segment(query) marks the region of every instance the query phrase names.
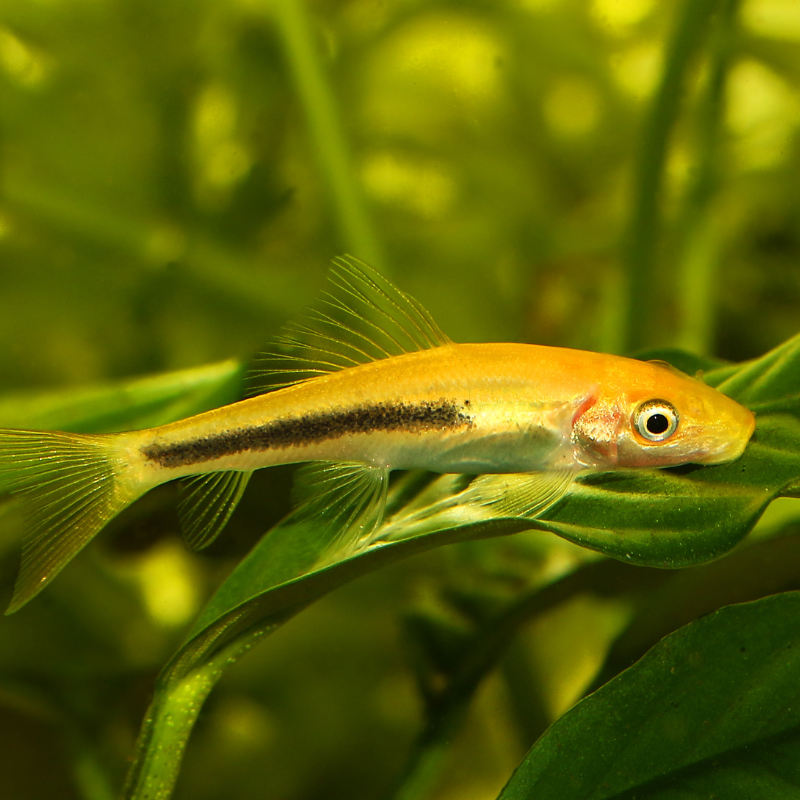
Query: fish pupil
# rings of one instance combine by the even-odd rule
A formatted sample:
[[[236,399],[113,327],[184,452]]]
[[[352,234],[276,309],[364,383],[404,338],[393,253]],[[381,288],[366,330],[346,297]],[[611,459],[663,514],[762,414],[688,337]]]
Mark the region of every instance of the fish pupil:
[[[654,435],[660,435],[667,431],[670,423],[666,415],[659,413],[654,413],[646,421],[646,427],[648,432]]]

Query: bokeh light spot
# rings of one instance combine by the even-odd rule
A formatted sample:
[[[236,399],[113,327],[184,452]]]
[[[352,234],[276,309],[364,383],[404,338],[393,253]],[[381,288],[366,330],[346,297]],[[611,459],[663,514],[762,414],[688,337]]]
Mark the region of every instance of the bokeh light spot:
[[[179,260],[184,255],[186,248],[186,235],[180,228],[173,224],[165,222],[154,227],[146,241],[145,248],[145,254],[149,262],[160,265]]]
[[[639,43],[615,55],[611,62],[611,68],[618,84],[623,91],[634,99],[642,100],[651,95],[654,90],[661,73],[662,63],[662,50],[655,42]]]
[[[148,551],[139,564],[136,574],[144,602],[151,617],[154,621],[166,627],[176,627],[184,624],[198,611],[199,601],[199,593],[196,574],[191,555],[179,541],[167,541]]]
[[[730,75],[728,86],[727,124],[737,136],[736,155],[741,167],[745,169],[755,169],[766,168],[782,162],[789,154],[792,137],[797,129],[800,118],[800,105],[792,89],[777,75],[762,64],[748,59],[735,66]]]
[[[519,0],[519,5],[528,10],[538,12],[549,11],[558,5],[562,0]]]
[[[616,35],[624,35],[650,15],[654,7],[654,0],[592,0],[591,7],[591,13],[594,19],[599,26]]]
[[[0,68],[19,84],[32,88],[42,84],[49,72],[45,57],[26,44],[6,28],[0,26]]]
[[[194,113],[194,132],[195,156],[197,165],[196,190],[198,202],[206,208],[224,204],[230,189],[247,174],[252,165],[251,153],[236,136],[238,111],[234,97],[226,88],[218,84],[212,84],[204,89],[197,98]]]
[[[367,192],[378,201],[395,206],[428,219],[440,218],[447,213],[455,201],[457,192],[454,179],[442,164],[391,152],[378,152],[366,158],[362,168],[362,178]]]
[[[558,134],[571,137],[582,136],[591,132],[596,126],[599,120],[601,109],[601,100],[598,92],[590,82],[582,77],[572,76],[558,79],[545,95],[543,110],[548,125]]]
[[[235,751],[241,755],[243,750],[254,750],[267,748],[277,737],[277,723],[263,705],[244,695],[236,694],[223,698],[216,711],[216,720],[219,724],[216,733],[219,738],[218,745],[227,745],[226,750]]]
[[[497,35],[487,26],[485,21],[452,15],[431,15],[403,27],[387,45],[383,53],[383,63],[396,73],[404,73],[416,82],[437,86],[455,94],[460,100],[472,103],[483,103],[492,98],[499,90],[497,65],[503,57],[505,50]]]
[[[750,0],[742,5],[741,13],[741,19],[743,27],[758,35],[783,40],[800,40],[800,3],[796,0]]]

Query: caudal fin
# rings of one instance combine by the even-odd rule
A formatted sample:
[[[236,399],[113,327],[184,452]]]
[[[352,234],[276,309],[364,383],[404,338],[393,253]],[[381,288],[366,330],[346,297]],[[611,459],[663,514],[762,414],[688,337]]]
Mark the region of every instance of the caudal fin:
[[[21,566],[12,600],[6,613],[13,613],[35,596],[108,522],[138,496],[118,479],[122,463],[118,455],[118,446],[113,435],[82,435],[65,433],[0,429],[0,486],[19,496],[23,501],[26,519]]]

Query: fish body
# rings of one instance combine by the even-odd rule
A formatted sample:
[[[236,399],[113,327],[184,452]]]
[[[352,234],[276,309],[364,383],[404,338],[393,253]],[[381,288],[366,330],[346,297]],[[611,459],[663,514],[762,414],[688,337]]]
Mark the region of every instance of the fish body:
[[[200,548],[214,539],[232,513],[253,470],[280,464],[319,462],[327,466],[315,475],[318,497],[307,506],[329,516],[329,522],[362,539],[380,520],[388,473],[395,469],[424,469],[441,473],[522,473],[522,504],[531,514],[564,495],[573,476],[581,471],[720,463],[740,457],[755,427],[753,413],[718,391],[664,364],[570,349],[521,344],[455,344],[442,334],[420,305],[363,264],[342,259],[332,273],[334,288],[323,308],[284,335],[266,376],[283,387],[158,428],[108,435],[87,435],[31,431],[0,431],[0,477],[26,501],[29,519],[20,573],[9,612],[33,597],[114,515],[157,484],[186,478],[187,491],[179,508],[188,543]]]
[[[713,463],[739,457],[753,428],[753,413],[708,386],[659,364],[570,349],[522,344],[451,344],[363,364],[154,429],[122,436],[122,457],[135,466],[130,478],[154,485],[203,471],[252,470],[275,465],[311,461],[360,461],[375,467],[479,474],[571,469],[670,466],[689,462]],[[636,406],[655,399],[671,403],[683,421],[672,442],[644,440],[632,423]]]

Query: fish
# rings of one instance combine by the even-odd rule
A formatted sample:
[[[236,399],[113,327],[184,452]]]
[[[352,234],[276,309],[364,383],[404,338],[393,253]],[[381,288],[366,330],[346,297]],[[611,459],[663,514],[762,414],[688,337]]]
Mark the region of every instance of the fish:
[[[589,471],[661,468],[687,464],[716,465],[740,458],[755,428],[754,413],[715,389],[665,364],[587,351],[520,343],[455,343],[445,335],[422,305],[372,268],[350,256],[334,260],[326,293],[301,319],[289,324],[252,371],[249,396],[238,402],[155,428],[106,435],[0,429],[0,482],[21,498],[27,515],[21,566],[7,614],[19,609],[45,587],[114,516],[156,486],[175,479],[183,482],[178,510],[186,543],[195,550],[208,546],[222,530],[242,497],[253,470],[284,464],[306,464],[298,479],[305,497],[297,513],[327,518],[327,526],[339,529],[337,542],[352,548],[367,542],[383,516],[389,473],[398,469],[479,475],[507,473],[516,477],[515,513],[534,514],[564,497],[576,475]],[[498,498],[486,495],[481,502],[498,504]]]

